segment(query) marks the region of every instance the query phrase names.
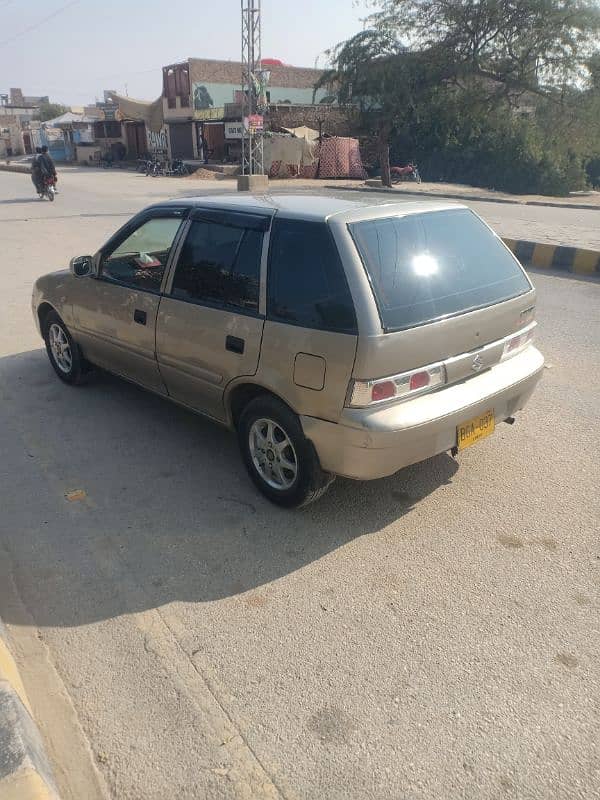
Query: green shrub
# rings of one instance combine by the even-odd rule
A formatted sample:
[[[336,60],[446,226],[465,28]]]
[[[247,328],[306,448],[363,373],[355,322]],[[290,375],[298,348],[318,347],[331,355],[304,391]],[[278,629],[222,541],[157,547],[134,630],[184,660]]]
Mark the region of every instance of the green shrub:
[[[411,158],[416,159],[424,180],[456,182],[519,194],[567,195],[571,191],[584,188],[588,180],[582,159],[572,152],[560,153],[546,145],[541,131],[536,126],[535,119],[518,117],[508,109],[490,114],[475,111],[466,104],[452,103],[451,97],[449,102],[431,106],[426,116],[422,116],[418,123],[399,133],[392,142],[391,155],[393,162],[404,162]],[[600,181],[600,169],[595,173]]]

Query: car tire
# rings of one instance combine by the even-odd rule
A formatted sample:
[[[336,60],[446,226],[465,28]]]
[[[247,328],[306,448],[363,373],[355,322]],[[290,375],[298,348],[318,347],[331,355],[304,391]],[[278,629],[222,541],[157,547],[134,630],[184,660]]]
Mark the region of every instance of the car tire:
[[[269,395],[262,395],[249,402],[241,414],[237,428],[239,444],[243,459],[251,479],[257,487],[271,502],[286,508],[299,508],[315,501],[325,492],[335,477],[322,470],[314,446],[304,435],[299,419],[283,402]]]
[[[72,337],[66,326],[58,314],[53,311],[48,313],[44,321],[43,331],[46,350],[51,364],[59,378],[64,382],[71,385],[82,384],[89,370],[88,364],[83,357],[79,347]]]

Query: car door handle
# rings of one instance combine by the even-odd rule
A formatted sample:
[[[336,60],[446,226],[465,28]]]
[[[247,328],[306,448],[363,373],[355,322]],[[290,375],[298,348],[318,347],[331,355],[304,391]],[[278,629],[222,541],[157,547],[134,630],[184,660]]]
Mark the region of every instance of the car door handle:
[[[146,325],[147,317],[146,311],[135,309],[134,312],[134,322],[142,325]]]
[[[245,342],[243,339],[232,336],[226,336],[226,350],[239,354],[244,354]]]

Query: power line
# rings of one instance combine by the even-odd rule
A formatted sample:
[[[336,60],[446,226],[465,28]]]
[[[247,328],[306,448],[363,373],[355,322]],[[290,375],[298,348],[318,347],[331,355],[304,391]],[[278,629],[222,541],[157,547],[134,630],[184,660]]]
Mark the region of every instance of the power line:
[[[7,39],[0,42],[0,46],[12,43],[17,39],[26,34],[35,30],[58,15],[77,4],[81,3],[81,0],[72,0],[56,10],[42,19],[15,34]]]

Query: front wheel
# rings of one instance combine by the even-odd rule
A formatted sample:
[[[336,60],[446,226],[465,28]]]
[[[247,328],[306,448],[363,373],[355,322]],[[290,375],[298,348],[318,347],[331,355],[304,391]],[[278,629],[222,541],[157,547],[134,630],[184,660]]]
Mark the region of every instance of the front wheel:
[[[53,202],[55,198],[55,190],[53,186],[49,186],[47,190],[47,195],[49,202]]]
[[[273,397],[265,395],[252,400],[243,411],[238,426],[238,436],[241,452],[250,477],[261,492],[275,504],[289,508],[301,507],[317,500],[327,489],[334,477],[322,470],[313,445],[304,435],[298,418],[285,404]]]
[[[87,370],[87,364],[83,358],[78,346],[72,338],[65,324],[56,312],[50,312],[44,323],[44,338],[49,359],[58,377],[66,383],[73,385],[83,383]]]

